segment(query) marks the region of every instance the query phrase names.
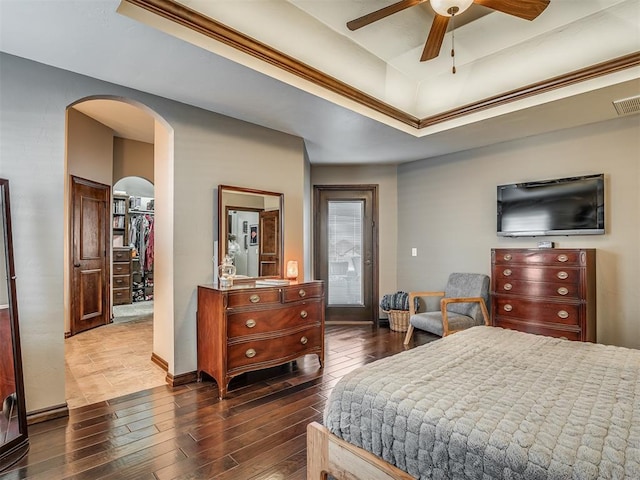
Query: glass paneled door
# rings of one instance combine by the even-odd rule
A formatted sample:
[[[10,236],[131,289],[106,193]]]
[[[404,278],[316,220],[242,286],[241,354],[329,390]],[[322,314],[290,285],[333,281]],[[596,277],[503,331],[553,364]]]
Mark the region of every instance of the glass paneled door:
[[[373,303],[374,294],[377,284],[375,241],[375,202],[376,186],[315,186],[315,208],[318,213],[315,224],[315,267],[316,277],[325,281],[327,295],[326,302],[326,321],[336,321],[377,322],[377,310]]]

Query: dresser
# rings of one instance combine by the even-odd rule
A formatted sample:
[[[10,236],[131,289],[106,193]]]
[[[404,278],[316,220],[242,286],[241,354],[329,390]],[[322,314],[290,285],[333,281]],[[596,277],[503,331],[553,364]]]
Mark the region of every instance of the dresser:
[[[556,337],[563,337],[571,340],[596,342],[596,280],[595,249],[492,249],[492,279],[491,283],[492,295],[492,324],[496,326],[532,333]]]
[[[229,382],[233,377],[249,371],[267,368],[286,363],[306,354],[317,354],[321,368],[324,360],[324,283],[319,281],[281,286],[257,286],[253,283],[242,284],[227,288],[204,285],[198,286],[197,311],[197,369],[198,381],[204,372],[217,381],[220,399],[226,396]]]
[[[113,305],[132,304],[132,284],[131,280],[132,264],[131,250],[128,246],[121,248],[113,248],[113,281],[112,285],[113,297]]]

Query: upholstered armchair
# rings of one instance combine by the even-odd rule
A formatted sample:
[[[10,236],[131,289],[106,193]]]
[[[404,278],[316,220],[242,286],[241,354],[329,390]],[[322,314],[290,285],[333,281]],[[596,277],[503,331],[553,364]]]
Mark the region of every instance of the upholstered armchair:
[[[408,330],[404,341],[405,345],[409,344],[415,327],[442,337],[476,325],[490,325],[490,320],[487,306],[489,299],[489,290],[490,280],[488,276],[483,274],[463,273],[451,273],[444,291],[430,292],[409,292],[410,317]],[[440,301],[440,311],[432,312],[416,313],[414,297],[442,297]]]

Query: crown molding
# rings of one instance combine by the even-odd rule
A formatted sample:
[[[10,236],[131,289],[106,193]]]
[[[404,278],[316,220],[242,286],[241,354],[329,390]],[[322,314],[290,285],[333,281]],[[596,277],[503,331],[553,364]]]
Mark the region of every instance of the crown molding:
[[[122,0],[125,2],[153,13],[276,67],[375,111],[416,129],[420,129],[463,117],[467,115],[582,82],[640,65],[640,51],[528,85],[421,119],[390,105],[323,72],[217,21],[172,0]]]

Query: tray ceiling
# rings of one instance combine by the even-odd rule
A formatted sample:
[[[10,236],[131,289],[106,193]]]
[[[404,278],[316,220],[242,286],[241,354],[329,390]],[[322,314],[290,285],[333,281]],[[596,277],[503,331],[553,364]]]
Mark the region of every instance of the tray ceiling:
[[[640,64],[640,2],[636,0],[554,0],[537,19],[528,21],[474,4],[455,22],[456,75],[451,73],[452,59],[449,54],[452,32],[446,34],[440,57],[421,63],[419,58],[433,18],[433,11],[427,1],[352,32],[345,26],[348,21],[394,2],[389,1],[309,0],[243,0],[221,1],[184,0],[126,0],[123,4],[144,9],[121,7],[121,12],[147,24],[310,92],[417,136],[422,136],[421,128],[452,120],[477,112],[500,106],[493,115],[581,93],[637,77],[632,69]]]

